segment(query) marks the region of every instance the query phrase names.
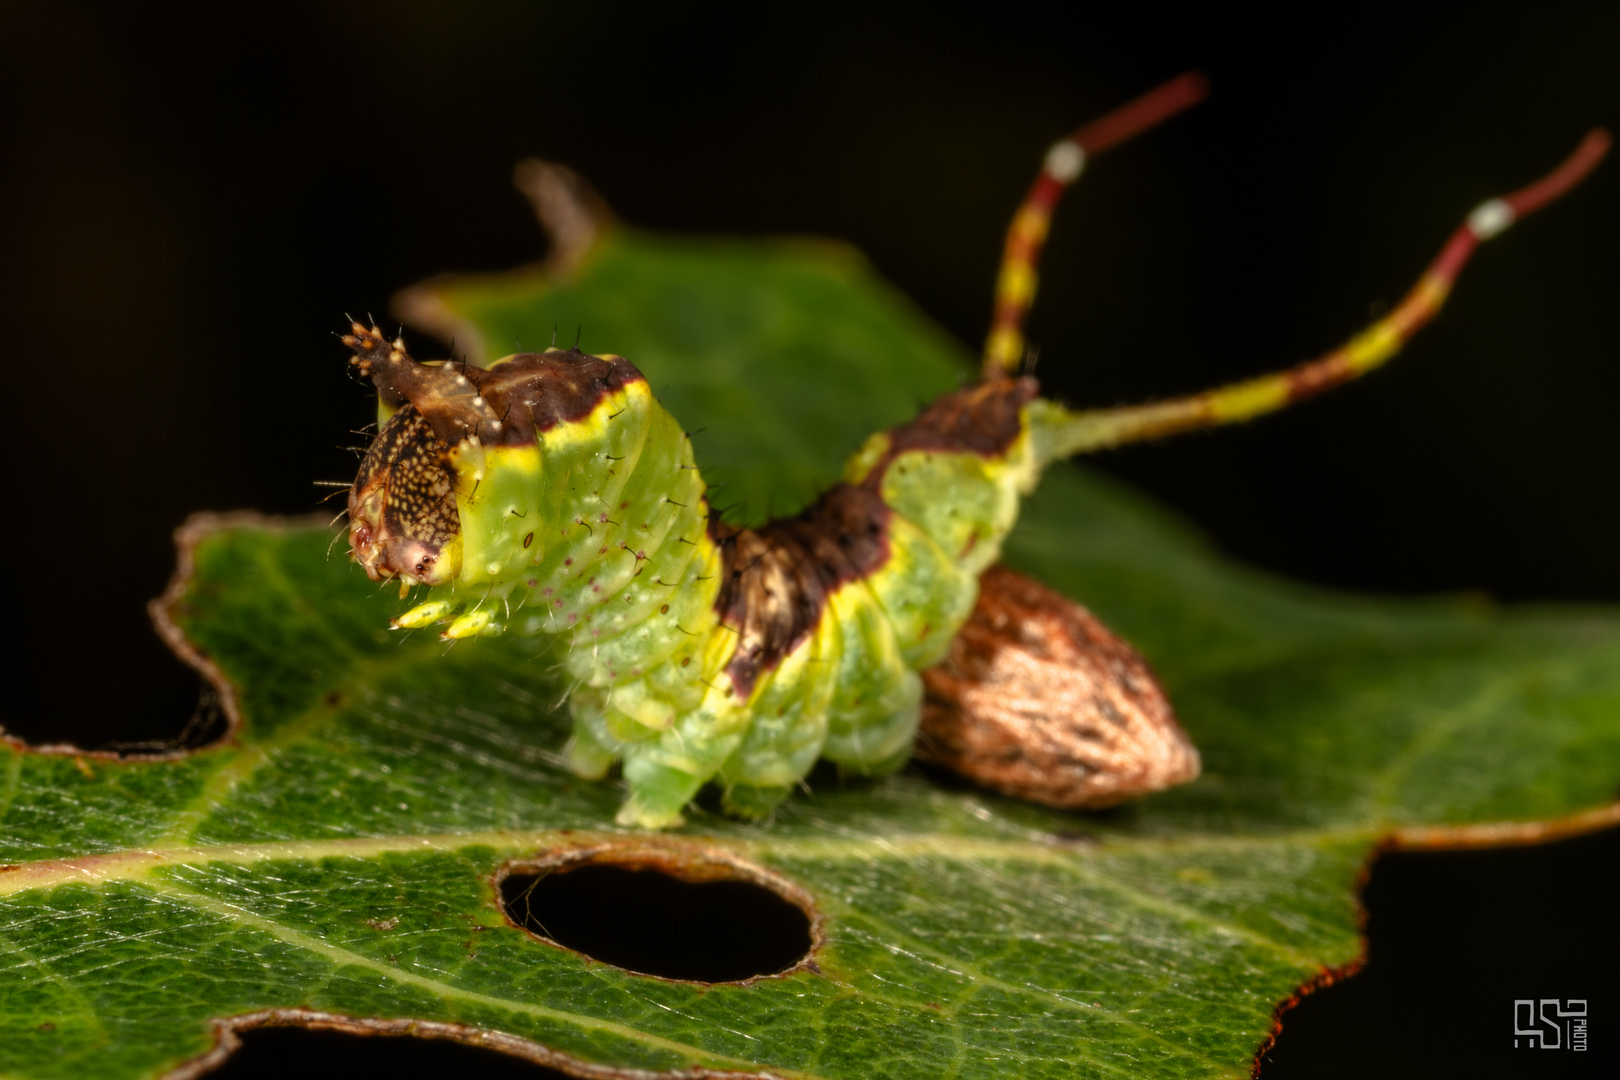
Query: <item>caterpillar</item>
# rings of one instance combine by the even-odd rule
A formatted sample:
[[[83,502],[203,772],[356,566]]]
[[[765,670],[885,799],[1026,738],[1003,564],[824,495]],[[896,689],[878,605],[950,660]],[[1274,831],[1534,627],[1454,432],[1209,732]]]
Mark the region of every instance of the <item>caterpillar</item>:
[[[503,632],[498,616],[516,597],[533,629],[564,639],[574,728],[565,753],[576,774],[602,779],[618,764],[629,789],[618,823],[654,829],[674,826],[705,783],[717,782],[728,814],[767,817],[822,757],[861,776],[891,773],[911,756],[924,700],[923,672],[944,660],[980,601],[980,577],[995,564],[1020,506],[1047,465],[1081,452],[1253,418],[1359,377],[1386,362],[1438,309],[1477,245],[1574,186],[1607,151],[1608,136],[1595,130],[1563,164],[1538,182],[1473,210],[1399,305],[1341,347],[1299,366],[1215,389],[1142,405],[1079,411],[1042,397],[1025,364],[1022,322],[1034,299],[1038,259],[1058,200],[1090,158],[1193,104],[1206,93],[1202,77],[1186,74],[1052,145],[1008,232],[980,379],[938,398],[909,423],[872,435],[848,461],[842,479],[802,513],[755,528],[732,527],[711,511],[689,438],[629,359],[553,347],[476,366],[459,360],[419,363],[375,326],[354,322],[342,339],[378,392],[380,425],[348,494],[350,554],[373,580],[428,587],[427,598],[392,621],[402,629],[441,624],[447,641]],[[1182,753],[1170,780],[1196,772],[1196,754]],[[1004,789],[1039,796],[1041,783],[1026,776]],[[1001,631],[980,627],[979,648]],[[992,577],[1005,598],[1019,587]]]

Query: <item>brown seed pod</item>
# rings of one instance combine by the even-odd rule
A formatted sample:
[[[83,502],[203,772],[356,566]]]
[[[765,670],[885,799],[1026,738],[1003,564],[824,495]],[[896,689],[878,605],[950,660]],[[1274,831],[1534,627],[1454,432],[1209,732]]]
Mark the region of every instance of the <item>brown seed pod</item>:
[[[983,786],[1019,798],[1065,809],[1105,807],[1194,779],[1199,774],[1199,753],[1175,720],[1166,695],[1143,658],[1081,606],[1034,580],[996,565],[982,575],[977,605],[941,664],[923,673],[926,691],[916,756],[946,767]]]

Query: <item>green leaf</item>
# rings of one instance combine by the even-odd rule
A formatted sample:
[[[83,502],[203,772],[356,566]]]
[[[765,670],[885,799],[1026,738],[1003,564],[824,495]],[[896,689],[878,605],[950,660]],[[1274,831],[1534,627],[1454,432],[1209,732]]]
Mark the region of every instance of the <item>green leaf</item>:
[[[0,1071],[12,1077],[151,1076],[211,1050],[226,1027],[268,1022],[410,1021],[422,1033],[477,1040],[549,1061],[653,1069],[702,1067],[789,1076],[1245,1076],[1281,1002],[1300,984],[1359,956],[1354,880],[1378,842],[1459,842],[1541,832],[1480,824],[1561,820],[1565,829],[1607,822],[1620,769],[1620,613],[1597,608],[1499,610],[1471,602],[1362,600],[1281,581],[1225,561],[1175,518],[1092,473],[1058,468],[1027,507],[1007,558],[1088,605],[1150,657],[1205,760],[1197,783],[1102,815],[1061,814],[906,773],[872,785],[820,781],[762,826],[701,815],[673,837],[633,838],[610,827],[620,791],[569,777],[555,756],[567,730],[560,686],[540,643],[512,638],[443,645],[384,629],[400,606],[328,549],[327,531],[242,520],[199,521],[187,537],[192,566],[162,608],[229,695],[241,722],[223,745],[161,761],[0,748],[0,1009]],[[544,345],[554,325],[585,328],[585,348],[628,354],[698,437],[699,457],[752,517],[793,508],[830,479],[861,438],[963,377],[965,356],[845,249],[823,244],[678,240],[615,231],[567,281],[533,271],[433,286],[442,327],[461,320],[484,341]],[[510,860],[617,840],[720,852],[788,878],[810,894],[823,920],[815,967],[747,984],[692,985],[631,974],[543,943],[504,921],[491,879]]]

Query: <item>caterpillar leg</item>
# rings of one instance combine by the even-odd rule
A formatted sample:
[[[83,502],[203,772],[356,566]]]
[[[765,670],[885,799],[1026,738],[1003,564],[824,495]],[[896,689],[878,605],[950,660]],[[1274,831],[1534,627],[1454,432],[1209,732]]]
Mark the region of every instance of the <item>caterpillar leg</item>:
[[[707,781],[705,777],[664,760],[662,755],[632,752],[625,755],[624,775],[630,786],[630,793],[616,815],[616,822],[623,826],[656,829],[675,827],[684,821],[683,810]]]
[[[833,667],[841,660],[843,640],[841,623],[828,613],[821,618],[813,636],[793,650],[758,689],[751,702],[752,720],[746,737],[720,770],[716,780],[724,786],[723,809],[731,815],[754,819],[767,817],[809,771],[823,750],[828,728],[828,707],[833,694]]]
[[[727,786],[723,795],[722,806],[725,812],[731,816],[753,820],[767,819],[795,788],[795,784],[766,785],[738,783]]]
[[[922,678],[906,664],[896,639],[893,622],[866,590],[849,589],[837,593],[830,599],[844,636],[828,707],[827,735],[820,755],[859,775],[878,776],[893,772],[903,765],[911,753],[922,700]]]
[[[670,828],[683,822],[682,811],[742,743],[749,727],[750,715],[746,707],[731,706],[718,692],[703,707],[680,718],[672,727],[645,741],[623,746],[623,775],[631,790],[617,816],[618,824],[653,829]]]
[[[747,736],[723,766],[716,780],[725,786],[721,805],[729,815],[758,819],[768,816],[808,773],[823,750],[827,732],[825,678],[812,675],[796,681],[811,692],[812,701],[790,701],[783,709],[767,703],[763,708],[757,707]]]
[[[564,755],[571,770],[580,777],[592,780],[600,780],[606,777],[619,756],[617,751],[602,743],[584,720],[576,718],[573,734],[564,749]]]
[[[1127,140],[1200,101],[1208,92],[1208,84],[1201,74],[1187,73],[1153,90],[1134,101],[1086,125],[1049,148],[1041,170],[1009,227],[996,289],[993,322],[986,343],[982,374],[988,379],[1016,371],[1024,358],[1023,320],[1034,301],[1037,281],[1036,268],[1055,207],[1066,188],[1078,178],[1088,158]]]
[[[1413,288],[1391,312],[1332,352],[1296,367],[1191,395],[1137,406],[1075,411],[1042,399],[1031,404],[1029,413],[1035,452],[1041,465],[1078,453],[1171,434],[1246,420],[1284,407],[1354,379],[1384,364],[1439,311],[1458,275],[1480,243],[1499,234],[1512,223],[1556,199],[1581,181],[1605,155],[1611,143],[1607,132],[1600,129],[1589,133],[1571,156],[1545,177],[1511,194],[1481,203],[1452,235]]]
[[[898,771],[911,757],[920,716],[923,689],[921,677],[914,671],[906,671],[877,697],[861,702],[849,712],[834,711],[822,755],[856,775],[878,777]]]

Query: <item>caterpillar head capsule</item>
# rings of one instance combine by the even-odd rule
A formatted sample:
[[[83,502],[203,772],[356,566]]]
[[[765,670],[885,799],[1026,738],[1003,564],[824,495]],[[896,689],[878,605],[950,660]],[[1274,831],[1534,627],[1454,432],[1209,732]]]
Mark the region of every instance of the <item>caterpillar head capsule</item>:
[[[448,449],[418,412],[407,404],[385,422],[365,455],[348,500],[351,554],[374,582],[397,577],[407,584],[439,585],[454,580],[460,572],[461,553],[460,522]]]
[[[374,582],[397,578],[405,585],[441,585],[455,580],[461,569],[461,527],[449,444],[424,408],[439,414],[477,412],[477,408],[464,400],[478,396],[468,379],[450,369],[417,364],[406,355],[402,341],[387,342],[377,329],[356,323],[342,340],[356,352],[352,363],[376,382],[386,418],[365,455],[348,499],[351,554]],[[413,397],[422,399],[424,409],[412,404]]]

